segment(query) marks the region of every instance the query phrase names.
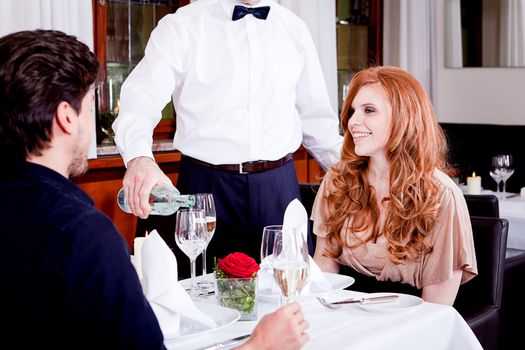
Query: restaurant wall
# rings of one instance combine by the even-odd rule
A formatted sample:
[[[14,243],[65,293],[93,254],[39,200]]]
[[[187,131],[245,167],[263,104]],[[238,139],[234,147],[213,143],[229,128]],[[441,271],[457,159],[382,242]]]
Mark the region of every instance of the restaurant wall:
[[[454,123],[477,124],[525,125],[525,68],[445,68],[445,52],[444,31],[445,27],[444,8],[444,0],[435,0],[436,23],[436,58],[433,69],[433,76],[432,96],[437,115],[440,122]]]

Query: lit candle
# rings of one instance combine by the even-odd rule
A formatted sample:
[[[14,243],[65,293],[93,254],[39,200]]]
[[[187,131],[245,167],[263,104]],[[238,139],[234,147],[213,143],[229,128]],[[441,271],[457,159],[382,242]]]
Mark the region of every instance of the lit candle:
[[[467,177],[467,193],[470,194],[480,194],[481,192],[481,177],[476,175],[475,171],[474,173],[473,171],[472,177]]]
[[[142,258],[141,254],[142,246],[146,238],[147,237],[136,237],[134,240],[134,265],[136,269],[138,275],[140,280],[142,277]]]
[[[113,112],[116,115],[118,115],[120,110],[120,100],[121,99],[117,98],[117,105],[114,107]]]

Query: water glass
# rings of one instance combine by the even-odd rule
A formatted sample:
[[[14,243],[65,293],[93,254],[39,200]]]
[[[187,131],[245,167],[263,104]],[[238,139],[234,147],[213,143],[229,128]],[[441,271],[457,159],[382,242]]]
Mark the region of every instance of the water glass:
[[[216,227],[216,218],[217,218],[215,205],[213,195],[210,193],[200,193],[194,195],[195,201],[194,209],[195,208],[204,210],[206,219],[207,229],[207,241],[205,246],[202,252],[202,258],[203,276],[199,282],[197,283],[200,288],[206,291],[210,288],[214,288],[214,284],[212,280],[208,279],[207,274],[207,263],[206,250],[208,245],[213,237]]]
[[[191,288],[187,289],[188,293],[193,297],[198,297],[201,293],[196,287],[195,280],[196,271],[195,262],[196,258],[203,250],[207,243],[208,233],[206,225],[206,217],[203,209],[180,209],[176,214],[175,239],[177,246],[190,258],[191,274]]]
[[[270,225],[264,227],[261,241],[260,262],[261,273],[259,275],[262,281],[259,283],[262,285],[271,285],[271,291],[277,293],[276,286],[273,279],[273,273],[272,264],[273,254],[275,242],[280,243],[282,236],[282,225]]]
[[[505,199],[507,195],[506,190],[506,181],[513,175],[514,171],[513,159],[512,155],[500,155],[502,166],[500,170],[502,178],[503,186],[503,199]]]

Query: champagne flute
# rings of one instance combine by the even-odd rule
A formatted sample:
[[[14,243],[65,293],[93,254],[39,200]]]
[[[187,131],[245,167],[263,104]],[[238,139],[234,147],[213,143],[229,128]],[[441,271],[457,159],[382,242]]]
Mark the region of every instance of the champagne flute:
[[[500,169],[501,177],[502,177],[503,187],[502,198],[505,199],[507,195],[506,190],[506,181],[512,176],[514,172],[513,159],[512,155],[504,154],[506,155],[498,155],[501,159],[501,163],[502,165]]]
[[[207,263],[206,250],[209,243],[213,237],[216,227],[216,211],[213,196],[211,193],[200,193],[194,195],[195,199],[195,203],[194,208],[200,209],[204,210],[206,219],[207,227],[207,239],[206,244],[202,252],[202,258],[203,276],[201,280],[197,283],[200,288],[204,290],[214,287],[214,283],[207,279]]]
[[[202,251],[206,245],[208,233],[207,229],[205,213],[202,209],[193,209],[180,209],[176,215],[175,238],[176,243],[179,247],[190,259],[191,273],[191,288],[187,289],[188,293],[193,297],[198,297],[201,293],[196,287],[195,280],[195,264],[196,258]]]
[[[303,289],[307,284],[309,273],[309,257],[307,244],[301,232],[291,228],[283,229],[281,242],[275,242],[273,253],[274,256],[272,262],[274,279],[280,290],[281,298],[281,306],[290,303],[297,299]]]

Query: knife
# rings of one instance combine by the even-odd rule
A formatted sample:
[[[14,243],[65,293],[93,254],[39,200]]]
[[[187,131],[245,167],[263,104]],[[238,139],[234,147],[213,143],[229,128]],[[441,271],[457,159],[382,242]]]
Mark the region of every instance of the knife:
[[[235,345],[238,345],[246,339],[250,337],[251,334],[246,334],[241,336],[230,339],[210,345],[206,347],[199,349],[200,350],[213,350],[226,349],[231,347]]]
[[[389,295],[385,296],[368,297],[360,298],[356,298],[345,300],[335,302],[331,302],[331,304],[351,304],[358,303],[363,304],[376,303],[389,302],[396,301],[399,297],[399,295]]]

